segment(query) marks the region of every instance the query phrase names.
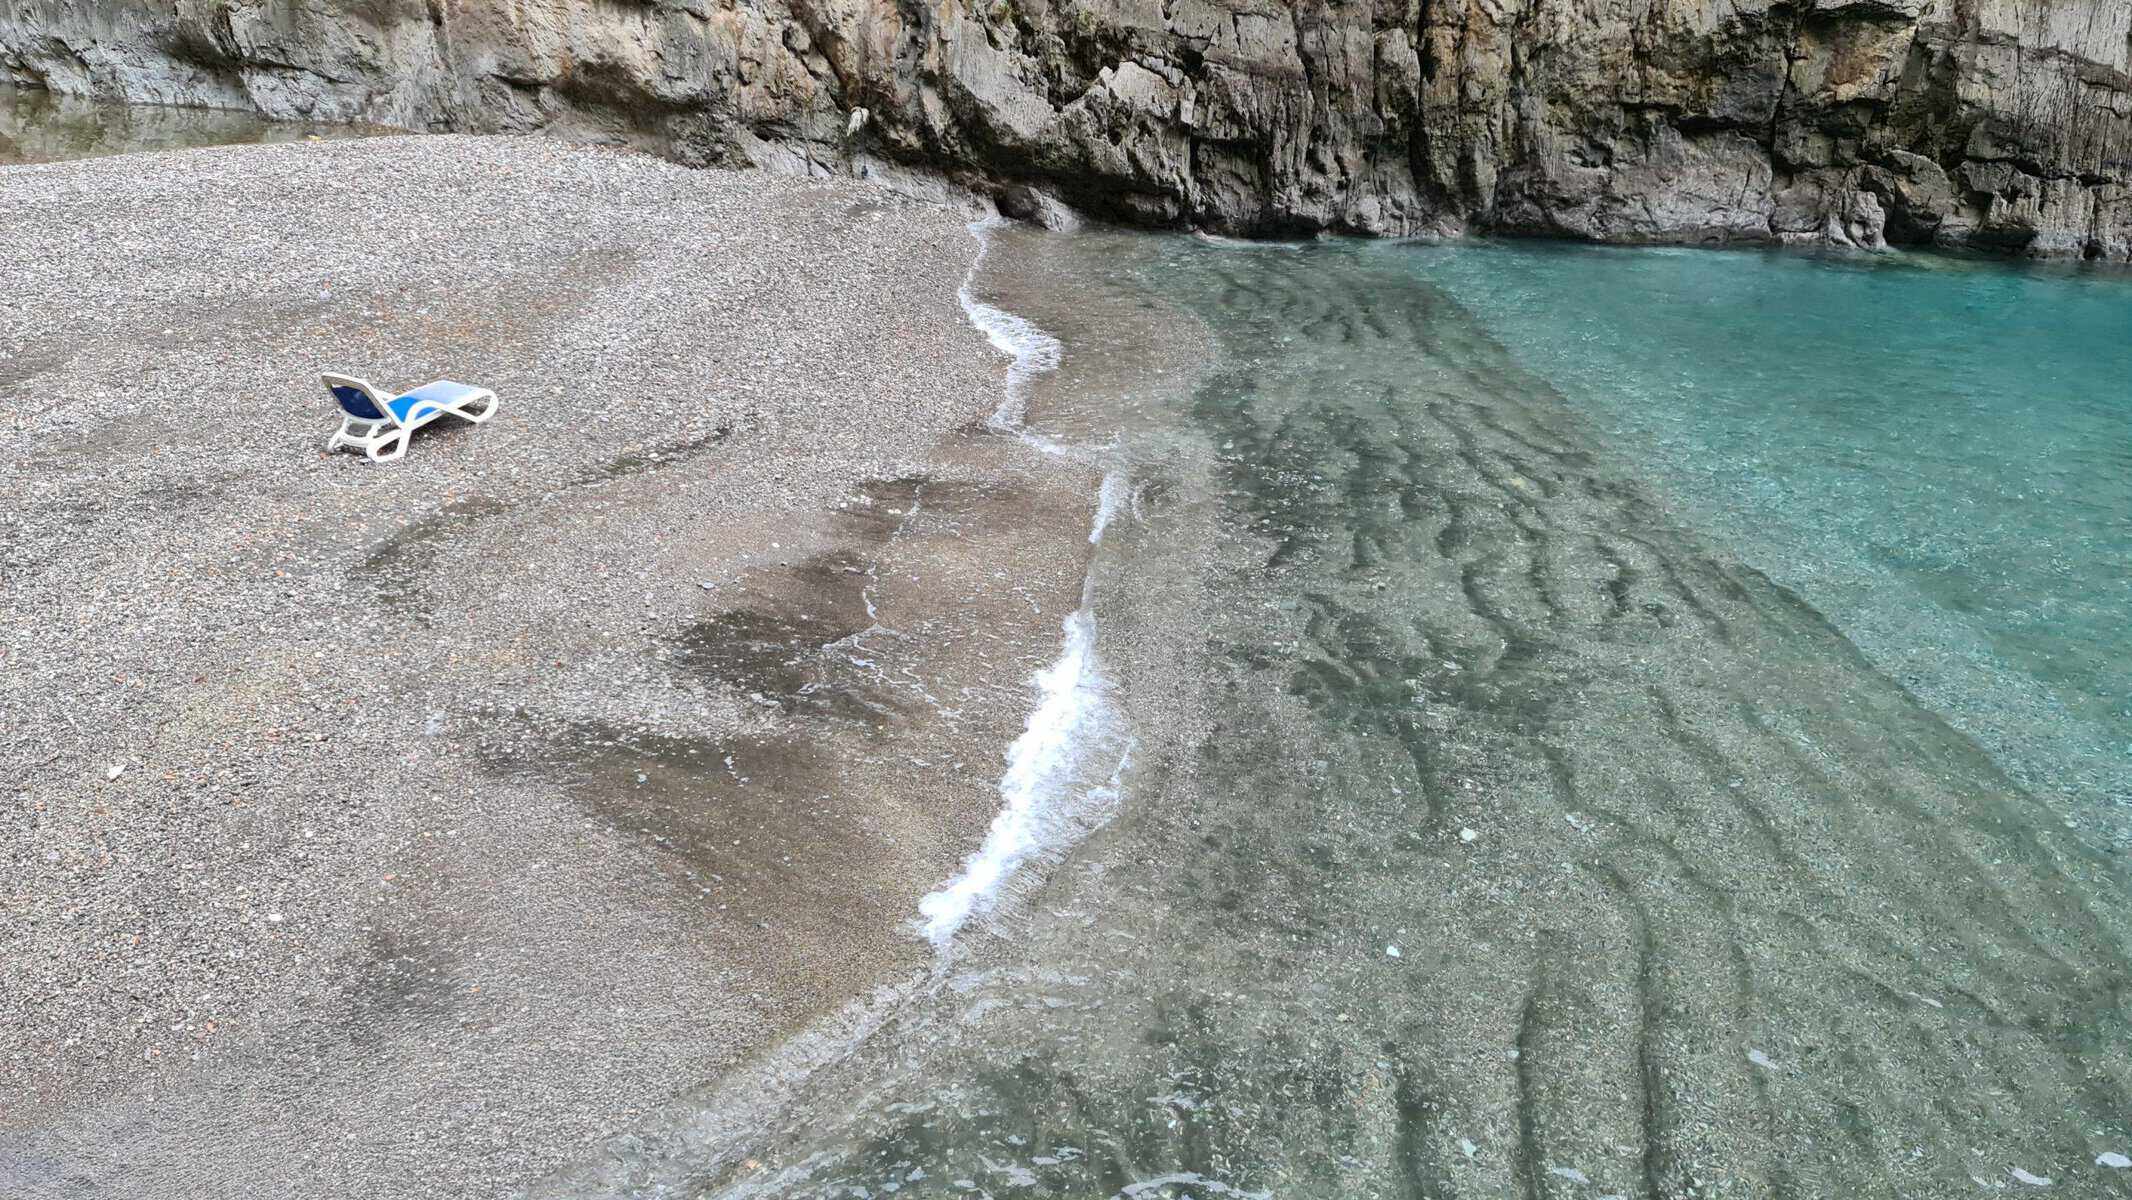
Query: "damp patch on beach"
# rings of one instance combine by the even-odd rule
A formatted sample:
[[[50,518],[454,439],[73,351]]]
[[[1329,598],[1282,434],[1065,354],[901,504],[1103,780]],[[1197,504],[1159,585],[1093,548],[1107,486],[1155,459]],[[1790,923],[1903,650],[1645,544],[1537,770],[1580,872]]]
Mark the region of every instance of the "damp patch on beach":
[[[737,430],[734,422],[726,422],[703,434],[671,440],[620,454],[578,472],[570,480],[571,486],[592,487],[685,463],[729,440]]]
[[[379,540],[364,555],[357,568],[357,574],[374,582],[380,601],[396,609],[419,609],[429,601],[427,582],[443,557],[457,547],[470,532],[510,510],[508,503],[485,497],[469,497],[447,502],[435,510],[404,525]]]
[[[593,721],[544,719],[524,722],[508,736],[488,739],[476,749],[485,767],[503,776],[534,776],[558,784],[583,813],[644,844],[671,882],[698,900],[742,901],[750,907],[801,895],[829,903],[867,889],[871,837],[863,807],[845,802],[835,758],[809,739],[743,734],[721,739],[674,736]]]
[[[754,606],[720,611],[694,622],[674,638],[676,669],[695,679],[726,688],[748,701],[790,715],[826,718],[874,727],[896,718],[906,707],[894,690],[878,685],[876,665],[858,639],[876,627],[866,592],[874,566],[868,559],[850,550],[836,550],[812,557],[786,572],[779,593],[760,597]]]

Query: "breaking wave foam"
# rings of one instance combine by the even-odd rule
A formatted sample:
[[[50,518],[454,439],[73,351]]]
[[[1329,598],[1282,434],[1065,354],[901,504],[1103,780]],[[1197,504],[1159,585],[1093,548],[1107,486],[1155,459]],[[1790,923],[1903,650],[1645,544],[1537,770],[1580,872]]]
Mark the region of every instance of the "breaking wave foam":
[[[969,858],[961,875],[920,902],[924,934],[937,945],[945,945],[972,915],[990,909],[1007,878],[1033,857],[1062,849],[1086,823],[1087,809],[1064,803],[1081,778],[1088,750],[1099,741],[1106,718],[1105,684],[1095,655],[1094,618],[1086,602],[1064,622],[1064,647],[1060,658],[1034,678],[1040,699],[1024,730],[1007,751],[1008,767],[999,784],[1003,803],[978,851]],[[1102,788],[1090,788],[1086,799],[1103,800]]]
[[[1127,507],[1133,501],[1128,477],[1122,471],[1112,471],[1105,474],[1099,490],[1097,511],[1089,537],[1090,544],[1099,543],[1108,527],[1121,509]]]
[[[971,916],[991,910],[1012,876],[1034,858],[1057,856],[1107,816],[1117,797],[1130,749],[1120,749],[1111,729],[1104,679],[1096,651],[1092,579],[1084,582],[1082,603],[1064,622],[1060,657],[1033,678],[1039,697],[1022,733],[1007,750],[1007,768],[999,783],[1002,805],[979,849],[968,859],[961,874],[920,901],[921,931],[937,946],[946,946]],[[973,282],[989,248],[988,229],[997,222],[988,220],[970,226],[981,247],[958,294],[968,318],[1001,352],[1011,356],[1004,399],[987,424],[996,430],[1013,433],[1045,453],[1065,455],[1072,449],[1023,428],[1029,380],[1059,366],[1063,347],[1059,340],[1024,318],[975,298]],[[1097,543],[1130,494],[1125,476],[1113,471],[1103,478],[1089,540]],[[1091,783],[1092,769],[1106,749],[1119,755],[1105,782]]]
[[[1061,341],[1026,319],[980,300],[974,293],[975,279],[991,247],[987,230],[1000,223],[999,218],[989,218],[971,223],[971,231],[980,247],[958,291],[958,299],[970,322],[986,335],[993,346],[1011,358],[1002,404],[986,422],[994,430],[1021,433],[1039,447],[1056,452],[1054,447],[1041,439],[1028,436],[1023,428],[1027,389],[1030,379],[1058,368],[1062,351]]]

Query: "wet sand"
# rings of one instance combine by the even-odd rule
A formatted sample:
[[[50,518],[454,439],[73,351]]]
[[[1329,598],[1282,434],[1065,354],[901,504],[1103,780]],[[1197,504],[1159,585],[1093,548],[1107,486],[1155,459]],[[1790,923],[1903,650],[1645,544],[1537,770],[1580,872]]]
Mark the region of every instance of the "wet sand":
[[[687,171],[643,158],[513,139],[392,139],[229,149],[0,170],[0,486],[7,530],[0,542],[0,787],[12,816],[0,960],[0,1180],[9,1196],[508,1195],[683,1090],[725,1077],[791,1032],[927,965],[933,952],[911,927],[919,898],[955,873],[998,807],[998,767],[1082,584],[1095,477],[986,429],[1003,363],[965,321],[954,296],[976,248],[960,213],[864,187]],[[444,375],[495,388],[503,415],[478,429],[439,420],[390,466],[322,451],[336,420],[315,373],[331,368],[404,387]]]

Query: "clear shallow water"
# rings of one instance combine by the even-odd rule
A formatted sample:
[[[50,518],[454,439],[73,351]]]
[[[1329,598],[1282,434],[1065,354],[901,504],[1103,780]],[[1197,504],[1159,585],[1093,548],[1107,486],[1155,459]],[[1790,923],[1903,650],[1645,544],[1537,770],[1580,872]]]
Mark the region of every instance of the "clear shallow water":
[[[268,120],[248,112],[102,103],[52,95],[44,91],[0,86],[0,166],[204,146],[294,141],[310,137],[362,136],[400,132],[376,127]]]
[[[1821,324],[1839,300],[1950,356],[1975,339],[1944,283],[2075,334],[2073,347],[2034,332],[1967,360],[1988,377],[2072,380],[2030,401],[2077,428],[2108,430],[2112,350],[2068,364],[2111,303],[2110,282],[1971,268],[1952,275],[1763,256],[1468,246],[1229,247],[1170,237],[1005,235],[977,290],[1060,339],[1057,370],[1023,382],[1030,425],[1104,452],[1116,493],[1088,591],[1111,707],[1135,746],[1100,828],[952,941],[937,970],[751,1073],[676,1101],[542,1196],[1948,1197],[2048,1186],[2079,1197],[2132,1194],[2115,1156],[2132,1152],[2132,912],[2124,860],[2110,851],[2109,674],[2046,666],[2108,653],[2111,565],[2073,550],[2107,546],[2123,458],[2035,413],[2026,454],[1998,446],[2000,480],[2057,469],[2055,506],[1981,488],[1956,517],[1966,466],[1926,481],[1934,455],[1982,460],[2010,426],[1981,390],[1950,389],[1916,359],[1860,386],[1844,358],[1737,344],[1770,324],[1807,327],[1844,346],[1867,317]],[[2075,613],[2080,652],[2016,646],[2022,601]],[[1773,297],[1757,314],[1665,330],[1740,295]],[[2083,754],[2073,787],[2032,786],[2044,754]],[[1923,455],[1895,427],[1932,419],[1964,429]],[[2053,566],[1990,562],[2022,541],[2051,543]]]
[[[1498,338],[1518,365],[1545,379],[1663,489],[1683,516],[1822,610],[1880,666],[1989,747],[2026,785],[2068,794],[2069,815],[2124,843],[2132,830],[2132,594],[2132,278],[2121,272],[2018,269],[1977,261],[1515,244],[1381,247],[1378,251],[1454,297]]]

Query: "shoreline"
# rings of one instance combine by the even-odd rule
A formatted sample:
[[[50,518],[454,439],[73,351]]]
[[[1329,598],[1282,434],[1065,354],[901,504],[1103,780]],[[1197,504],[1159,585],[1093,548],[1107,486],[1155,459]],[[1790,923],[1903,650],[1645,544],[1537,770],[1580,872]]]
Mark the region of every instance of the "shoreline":
[[[80,161],[0,174],[0,247],[33,266],[0,311],[15,356],[0,377],[19,453],[0,474],[12,502],[5,755],[25,833],[12,844],[5,1062],[24,1103],[0,1113],[0,1172],[27,1195],[158,1195],[198,1170],[181,1148],[251,1125],[264,1135],[216,1167],[220,1194],[288,1195],[327,1177],[345,1195],[486,1195],[527,1185],[674,1094],[726,1075],[784,1037],[930,958],[916,902],[956,874],[999,808],[996,762],[1028,717],[1027,678],[1057,655],[1057,616],[1078,598],[1096,479],[983,428],[998,403],[999,366],[956,304],[973,251],[962,214],[858,184],[688,170],[644,157],[538,140],[421,136]],[[400,387],[436,374],[496,388],[504,414],[479,430],[433,424],[389,467],[318,452],[332,426],[317,370],[351,370]]]
[[[1001,810],[961,871],[919,902],[926,938],[945,955],[968,920],[987,917],[1024,885],[1015,878],[1030,860],[1055,860],[1086,834],[1089,809],[1117,792],[1118,777],[1130,756],[1130,736],[1117,729],[1107,695],[1111,689],[1096,651],[1094,570],[1092,563],[1082,582],[1078,603],[1063,621],[1059,656],[1030,679],[1038,698],[1021,733],[1006,750],[1007,772],[1000,778]],[[1029,428],[1026,418],[1030,391],[1037,380],[1058,370],[1066,349],[1062,341],[1028,319],[976,298],[975,286],[1000,219],[980,217],[968,227],[980,246],[956,295],[968,322],[1009,360],[999,405],[986,421],[986,429],[1011,436],[1041,455],[1102,469],[1086,543],[1091,559],[1114,512],[1117,467],[1101,463],[1101,448],[1073,446]],[[1091,754],[1103,758],[1114,748],[1120,756],[1106,783],[1088,775]]]
[[[1186,519],[1194,546],[1214,537],[1209,509],[1182,496],[1203,489],[1208,448],[1176,444],[1166,423],[1119,425],[1113,399],[1130,391],[1153,403],[1178,403],[1202,384],[1214,362],[1209,331],[1183,311],[1120,306],[1127,291],[1101,277],[1080,276],[1043,257],[1047,247],[1070,259],[1072,242],[1024,226],[978,221],[988,243],[963,292],[973,322],[1024,369],[1009,371],[1008,396],[989,427],[1046,457],[1102,468],[1085,537],[1090,554],[1079,607],[1067,618],[1063,652],[1045,673],[1078,664],[1067,685],[1045,689],[1024,736],[1009,752],[1009,787],[1024,804],[1002,810],[1001,824],[1019,810],[1030,818],[1000,877],[976,908],[956,915],[931,963],[799,1031],[741,1072],[677,1095],[527,1193],[540,1200],[667,1194],[773,1196],[812,1194],[806,1172],[774,1162],[792,1138],[834,1127],[840,1114],[929,1111],[935,1102],[880,1090],[899,1065],[922,1061],[964,1033],[940,1028],[941,1017],[1010,980],[1054,977],[1047,942],[1030,940],[1062,919],[1096,930],[1092,906],[1059,902],[1105,872],[1096,864],[1129,816],[1117,805],[1145,750],[1158,759],[1176,753],[1179,731],[1212,736],[1174,704],[1195,712],[1195,680],[1176,671],[1182,657],[1150,647],[1188,644],[1202,603],[1196,555],[1154,555],[1142,494],[1153,491],[1167,540]],[[1076,711],[1070,744],[1038,735],[1051,702],[1076,691],[1095,708]],[[916,1191],[952,1181],[915,1171],[899,1187]],[[998,252],[1005,258],[979,292],[979,268]],[[974,1021],[988,1004],[980,1000],[966,1014]]]

